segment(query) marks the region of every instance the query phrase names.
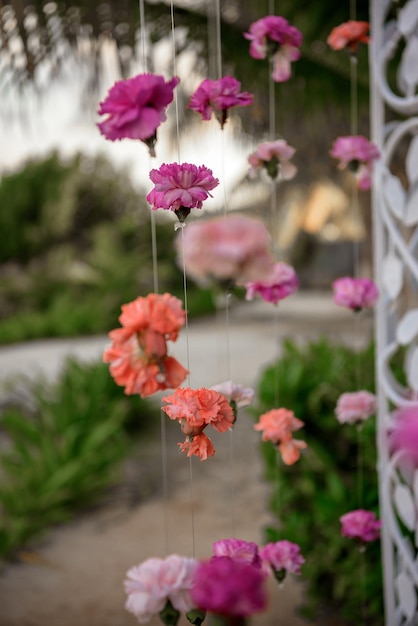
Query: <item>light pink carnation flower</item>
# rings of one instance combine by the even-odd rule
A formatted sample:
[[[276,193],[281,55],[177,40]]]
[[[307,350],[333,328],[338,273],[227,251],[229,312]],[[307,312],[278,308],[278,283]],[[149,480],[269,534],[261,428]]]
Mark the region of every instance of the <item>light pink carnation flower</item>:
[[[304,557],[301,555],[299,545],[286,540],[282,540],[274,543],[269,543],[260,549],[260,556],[273,570],[277,579],[281,581],[284,579],[287,572],[299,575],[301,572],[301,567],[305,561]]]
[[[340,517],[340,521],[342,525],[342,535],[351,538],[356,539],[362,542],[370,542],[379,538],[380,534],[381,522],[377,520],[374,513],[363,509],[357,509],[359,510],[354,510]]]
[[[158,169],[152,169],[149,175],[155,186],[147,196],[147,200],[151,205],[152,210],[162,209],[174,211],[182,222],[189,213],[191,208],[202,209],[202,202],[210,195],[210,191],[219,184],[219,180],[213,177],[212,171],[206,167],[185,163],[181,164],[174,163],[170,164],[164,164]]]
[[[233,107],[240,106],[248,106],[252,104],[254,98],[253,94],[246,92],[240,92],[241,84],[238,80],[228,75],[217,80],[205,79],[199,86],[190,99],[188,107],[200,114],[203,120],[207,121],[211,118],[212,112],[214,112],[222,128],[227,120],[228,110]]]
[[[342,424],[346,423],[353,424],[364,421],[369,417],[375,413],[377,404],[375,395],[367,391],[363,390],[358,392],[344,393],[339,397],[335,411],[338,421]]]
[[[155,156],[154,148],[156,140],[156,132],[158,127],[166,118],[166,107],[173,101],[173,92],[180,79],[176,77],[166,82],[162,76],[150,74],[141,74],[126,80],[117,81],[109,91],[107,96],[99,105],[98,114],[107,116],[102,122],[98,123],[99,130],[106,138],[113,141],[127,138],[140,140],[146,143],[150,151],[151,156]]]
[[[289,180],[293,178],[297,172],[297,168],[288,161],[295,155],[295,149],[284,140],[280,139],[275,141],[261,143],[253,153],[248,158],[251,168],[249,173],[251,177],[254,177],[258,169],[265,168],[269,176],[274,180],[279,175],[284,180]]]
[[[389,440],[390,446],[393,452],[402,451],[407,459],[411,461],[414,467],[418,467],[418,404],[412,404],[399,408],[394,414],[394,425],[389,434]]]
[[[250,542],[243,540],[232,538],[217,541],[213,545],[213,553],[215,557],[227,556],[235,560],[241,560],[260,568],[262,563],[257,544],[254,542]]]
[[[365,278],[342,277],[333,282],[334,298],[335,304],[351,309],[355,311],[359,311],[363,308],[369,308],[373,307],[377,300],[379,294],[377,286],[372,280]]]
[[[192,587],[194,574],[199,563],[194,559],[171,555],[165,559],[155,558],[148,559],[139,565],[131,568],[128,572],[124,584],[127,597],[125,608],[136,616],[140,623],[148,622],[153,616],[163,610],[168,600],[177,611],[189,612],[194,606],[189,595]]]
[[[352,170],[356,178],[358,187],[362,190],[367,190],[371,188],[371,179],[373,171],[373,162],[380,158],[380,153],[377,147],[363,136],[344,136],[337,138],[334,142],[330,151],[330,155],[335,158],[341,160],[338,165],[339,169],[344,169],[347,167]]]
[[[273,58],[273,70],[272,77],[275,82],[283,82],[287,80],[291,77],[291,62],[299,59],[301,54],[299,49],[302,43],[302,34],[297,28],[289,24],[285,18],[273,15],[269,15],[251,24],[248,33],[244,33],[244,37],[250,41],[250,55],[256,59],[264,59],[268,56]]]
[[[251,300],[257,295],[267,302],[276,304],[281,300],[287,297],[296,291],[299,285],[298,278],[294,269],[289,265],[283,262],[277,262],[274,266],[269,278],[265,280],[250,282],[245,284],[246,290],[246,300]]]
[[[216,391],[220,393],[226,397],[229,402],[233,401],[238,408],[244,407],[250,405],[254,397],[254,390],[250,388],[246,388],[229,380],[219,384],[212,386],[211,389]]]
[[[234,215],[212,219],[195,221],[184,230],[182,237],[177,237],[176,244],[179,265],[182,266],[184,260],[187,274],[196,281],[205,282],[212,280],[228,283],[244,284],[249,281],[259,280],[270,274],[273,267],[273,259],[269,251],[270,239],[269,233],[263,223],[257,220],[247,217]]]

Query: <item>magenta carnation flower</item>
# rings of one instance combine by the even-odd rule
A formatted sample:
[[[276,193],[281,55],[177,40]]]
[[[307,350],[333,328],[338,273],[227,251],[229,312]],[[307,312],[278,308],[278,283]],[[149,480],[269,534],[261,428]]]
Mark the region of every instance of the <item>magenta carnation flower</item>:
[[[229,616],[248,616],[266,609],[267,599],[266,578],[262,570],[242,560],[237,560],[224,556],[220,557],[214,557],[210,560],[201,562],[197,568],[191,593],[192,600],[198,608],[217,614]]]
[[[293,178],[297,171],[296,167],[288,161],[295,155],[295,149],[284,140],[281,139],[276,141],[261,143],[253,153],[248,157],[248,161],[251,165],[250,176],[253,177],[258,169],[265,169],[270,177],[274,180],[279,175],[284,180],[289,180]]]
[[[273,70],[272,77],[275,82],[283,82],[288,80],[291,75],[291,62],[299,59],[301,54],[299,49],[302,43],[302,34],[297,28],[289,24],[287,20],[281,16],[269,15],[251,24],[248,33],[244,33],[244,37],[250,41],[250,55],[256,59],[264,59],[268,56],[273,58]]]
[[[344,169],[348,166],[353,172],[356,178],[358,187],[362,190],[368,190],[371,186],[371,180],[373,169],[373,162],[380,157],[380,153],[377,147],[363,136],[342,136],[335,140],[330,151],[330,155],[335,158],[341,160],[338,165],[339,169]]]
[[[219,184],[219,180],[213,177],[212,171],[208,168],[187,163],[179,164],[174,163],[170,164],[164,164],[158,169],[152,169],[149,175],[155,186],[147,196],[147,201],[151,204],[152,211],[160,208],[176,212],[181,222],[185,220],[191,208],[202,209],[202,202],[210,195],[210,191]]]
[[[217,541],[213,545],[213,553],[215,557],[227,556],[235,560],[240,560],[253,565],[258,568],[260,568],[262,563],[257,544],[254,542],[250,542],[243,540],[232,538]]]
[[[269,543],[260,549],[261,558],[269,565],[274,572],[277,579],[280,581],[284,579],[287,572],[299,575],[301,572],[301,567],[305,561],[304,557],[300,554],[300,548],[297,544],[284,540],[273,543]]]
[[[176,239],[179,265],[185,260],[186,272],[195,280],[201,282],[216,280],[222,283],[234,283],[243,284],[248,281],[257,280],[270,275],[274,262],[269,250],[270,240],[269,234],[263,223],[259,220],[237,215],[230,215],[226,217],[195,221],[185,229],[182,236]]]
[[[364,421],[376,412],[377,403],[375,395],[365,390],[355,392],[342,394],[338,399],[336,409],[335,411],[338,421],[342,424],[346,423],[353,424]]]
[[[125,607],[128,611],[134,614],[140,622],[146,622],[165,608],[167,601],[171,602],[172,606],[179,611],[189,612],[194,607],[190,594],[194,575],[199,563],[194,559],[171,555],[165,559],[157,558],[150,558],[139,565],[131,568],[127,573],[124,585],[127,596]]]
[[[335,304],[357,311],[363,308],[369,308],[373,307],[377,300],[379,294],[377,286],[372,280],[365,278],[342,277],[333,282],[334,298]]]
[[[342,535],[350,538],[357,539],[362,542],[370,542],[379,538],[380,534],[381,522],[377,520],[374,513],[363,509],[357,509],[359,510],[354,510],[340,517],[340,521],[342,525]]]
[[[188,107],[200,114],[203,120],[208,121],[211,117],[213,111],[223,128],[227,118],[228,110],[233,107],[240,106],[248,106],[252,104],[254,98],[253,94],[246,92],[240,92],[241,84],[238,80],[231,76],[226,76],[217,80],[205,79],[199,86],[190,99]]]
[[[390,446],[393,452],[400,451],[404,452],[404,457],[411,461],[414,467],[418,467],[418,404],[412,404],[399,408],[394,414],[394,425],[390,432],[389,437]]]
[[[263,281],[258,281],[250,282],[245,284],[246,290],[246,300],[251,300],[257,295],[267,302],[276,303],[294,293],[297,289],[299,285],[298,279],[295,270],[289,265],[283,262],[279,262],[274,265],[269,278]]]
[[[141,74],[129,79],[117,81],[109,91],[107,96],[99,105],[98,114],[108,116],[102,121],[97,124],[100,131],[106,138],[113,141],[125,138],[140,140],[146,143],[152,156],[155,156],[154,148],[156,140],[156,132],[158,127],[166,118],[166,107],[173,101],[173,92],[180,79],[176,77],[166,82],[162,76],[150,74]]]

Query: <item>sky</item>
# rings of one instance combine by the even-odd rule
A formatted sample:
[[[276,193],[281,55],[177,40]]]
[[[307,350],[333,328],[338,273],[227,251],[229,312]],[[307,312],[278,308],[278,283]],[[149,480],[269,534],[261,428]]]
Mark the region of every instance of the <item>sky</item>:
[[[157,158],[151,159],[144,143],[127,140],[108,142],[98,131],[96,124],[99,119],[95,111],[94,101],[89,107],[82,104],[87,82],[87,73],[73,55],[68,53],[62,75],[50,84],[46,90],[39,96],[29,84],[21,94],[16,89],[4,94],[0,114],[0,175],[19,169],[27,159],[47,156],[51,151],[56,150],[66,158],[80,151],[90,156],[104,154],[119,167],[129,172],[135,185],[148,191],[151,187],[148,170],[159,166],[162,162],[188,162],[209,167],[220,181],[213,198],[206,202],[206,209],[218,209],[230,201],[229,196],[233,188],[248,170],[247,156],[255,146],[243,143],[243,138],[233,121],[229,120],[222,132],[217,121],[201,122],[190,132],[185,131],[173,142],[169,128],[176,128],[176,106],[174,101],[168,109],[168,120],[158,129]],[[102,50],[103,59],[100,92],[97,103],[105,96],[110,86],[120,78],[115,50],[111,44]],[[188,52],[177,58],[176,70],[181,79],[183,88],[191,94],[202,79],[193,73],[193,59]],[[168,61],[172,52],[171,42],[166,41],[155,47],[154,58],[155,72],[169,78]],[[132,68],[132,76],[142,70],[139,66]],[[42,74],[38,80],[42,85]]]

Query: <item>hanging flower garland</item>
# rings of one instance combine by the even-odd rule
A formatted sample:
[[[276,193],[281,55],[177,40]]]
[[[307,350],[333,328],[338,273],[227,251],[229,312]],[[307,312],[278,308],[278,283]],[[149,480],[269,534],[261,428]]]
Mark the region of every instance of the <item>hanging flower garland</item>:
[[[362,190],[369,190],[371,185],[374,161],[380,158],[380,153],[377,147],[364,136],[359,135],[357,136],[346,136],[338,137],[334,142],[330,151],[332,157],[340,160],[337,168],[342,169],[347,168],[352,171],[356,179],[358,188]]]

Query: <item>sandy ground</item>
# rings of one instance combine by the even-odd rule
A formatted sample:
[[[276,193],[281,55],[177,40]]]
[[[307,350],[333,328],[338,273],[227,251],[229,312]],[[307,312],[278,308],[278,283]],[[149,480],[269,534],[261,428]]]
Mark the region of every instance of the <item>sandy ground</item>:
[[[180,440],[177,424],[166,422],[162,433],[153,441],[140,444],[135,458],[129,460],[125,465],[126,484],[109,496],[103,506],[80,516],[73,522],[49,531],[33,551],[22,553],[20,561],[9,564],[0,574],[0,626],[128,626],[136,623],[136,619],[125,611],[122,581],[128,568],[151,556],[164,556],[172,553],[200,557],[210,557],[212,542],[230,536],[262,543],[264,527],[270,522],[267,510],[269,488],[264,481],[259,449],[259,434],[253,430],[251,419],[243,412],[232,432],[213,437],[217,456],[203,463],[196,459],[191,462],[179,453],[175,444]],[[184,363],[189,362],[191,372],[190,387],[209,386],[229,378],[242,384],[254,386],[262,368],[278,355],[282,338],[288,336],[304,339],[326,332],[339,340],[353,340],[353,323],[350,314],[332,305],[329,296],[301,294],[281,304],[278,313],[263,303],[241,305],[233,309],[228,323],[224,314],[191,324],[187,339],[184,334],[172,351]],[[0,378],[4,379],[19,372],[34,376],[40,372],[49,377],[56,375],[66,355],[71,354],[87,360],[100,357],[107,338],[98,337],[79,341],[39,342],[2,349],[0,353]],[[286,581],[282,590],[271,583],[269,611],[253,619],[252,623],[262,626],[301,626],[306,623],[295,612],[303,597],[303,583],[293,578]]]

